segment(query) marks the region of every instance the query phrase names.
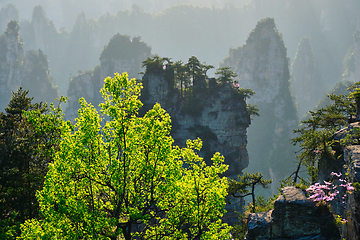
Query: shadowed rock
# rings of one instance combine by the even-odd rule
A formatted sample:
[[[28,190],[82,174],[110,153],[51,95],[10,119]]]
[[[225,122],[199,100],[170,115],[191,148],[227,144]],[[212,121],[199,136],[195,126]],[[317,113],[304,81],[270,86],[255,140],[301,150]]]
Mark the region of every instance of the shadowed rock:
[[[316,207],[313,202],[307,199],[305,195],[300,189],[293,187],[286,187],[282,189],[282,193],[275,202],[273,210],[263,213],[254,213],[249,215],[248,222],[246,240],[274,239],[272,240],[289,239],[297,240],[304,239],[340,239],[340,237],[338,229],[334,222],[334,219],[327,207],[322,206]]]

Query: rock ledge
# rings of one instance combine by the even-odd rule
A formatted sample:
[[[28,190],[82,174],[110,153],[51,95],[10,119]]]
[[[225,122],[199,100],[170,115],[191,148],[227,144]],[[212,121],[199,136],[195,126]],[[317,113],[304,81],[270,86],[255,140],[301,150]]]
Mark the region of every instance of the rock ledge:
[[[286,187],[282,189],[282,195],[275,201],[273,210],[263,213],[254,213],[249,215],[248,222],[246,240],[255,240],[266,239],[279,240],[284,239],[303,240],[307,239],[311,240],[340,239],[339,232],[332,215],[329,211],[327,207],[316,207],[313,202],[307,199],[303,191],[294,187]]]

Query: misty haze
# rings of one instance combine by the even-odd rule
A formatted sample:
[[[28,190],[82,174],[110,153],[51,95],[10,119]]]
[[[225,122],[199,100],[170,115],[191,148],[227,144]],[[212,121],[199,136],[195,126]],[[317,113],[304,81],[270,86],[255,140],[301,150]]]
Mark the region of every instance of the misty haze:
[[[359,197],[360,89],[360,0],[301,0],[191,0],[2,0],[0,7],[0,239],[58,238],[63,239],[242,239],[360,239]]]

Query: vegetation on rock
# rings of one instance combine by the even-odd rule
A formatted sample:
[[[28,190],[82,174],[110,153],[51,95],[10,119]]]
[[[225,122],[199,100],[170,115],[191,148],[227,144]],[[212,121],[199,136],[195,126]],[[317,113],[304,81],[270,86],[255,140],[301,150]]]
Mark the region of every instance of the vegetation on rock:
[[[359,101],[357,97],[359,93],[358,83],[356,83],[347,89],[350,90],[349,95],[341,95],[329,94],[328,96],[332,102],[332,104],[314,111],[309,111],[310,115],[309,119],[303,120],[301,128],[294,130],[294,133],[299,135],[291,140],[294,145],[298,143],[301,148],[300,154],[298,155],[299,161],[299,165],[303,165],[306,166],[310,178],[310,182],[315,182],[317,179],[317,172],[322,160],[326,158],[334,160],[339,157],[334,155],[333,147],[340,142],[334,138],[334,133],[352,122],[356,120],[357,112],[356,106]],[[340,144],[349,144],[345,138]]]
[[[174,239],[226,239],[229,235],[229,227],[219,219],[224,212],[225,200],[228,183],[227,178],[218,176],[226,171],[227,166],[222,163],[224,159],[218,152],[212,157],[212,166],[206,166],[205,162],[196,153],[203,146],[199,139],[192,141],[188,140],[186,149],[173,146],[173,140],[169,135],[171,128],[170,116],[157,104],[142,117],[138,117],[138,112],[143,103],[138,99],[142,86],[133,79],[129,80],[126,73],[112,78],[106,78],[102,92],[105,102],[100,104],[101,116],[90,103],[80,98],[81,108],[75,125],[62,121],[61,126],[61,139],[58,151],[53,154],[54,162],[50,164],[43,188],[37,195],[40,206],[40,218],[26,221],[22,228],[22,239],[33,238],[59,238],[63,239],[86,238],[116,239],[120,236],[126,239],[132,239],[138,237],[148,239],[159,239],[163,238]],[[104,117],[109,120],[103,122]]]

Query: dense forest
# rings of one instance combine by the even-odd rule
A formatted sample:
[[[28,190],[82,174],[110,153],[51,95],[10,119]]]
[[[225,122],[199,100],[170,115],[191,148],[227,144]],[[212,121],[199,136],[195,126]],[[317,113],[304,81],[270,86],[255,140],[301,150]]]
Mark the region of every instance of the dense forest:
[[[140,0],[114,1],[5,0],[0,3],[0,203],[0,238],[9,239],[56,238],[147,239],[244,239],[246,232],[246,217],[253,213],[272,209],[281,187],[294,186],[308,190],[307,196],[315,202],[316,207],[328,206],[339,225],[339,236],[356,240],[356,218],[349,206],[356,204],[357,190],[356,169],[345,163],[353,156],[348,147],[358,145],[359,97],[360,64],[360,2],[355,0],[335,1],[245,0],[223,1]],[[346,183],[338,193],[326,192],[328,199],[342,194],[344,205],[311,197],[311,191],[324,181],[336,185],[334,172],[343,174]]]

